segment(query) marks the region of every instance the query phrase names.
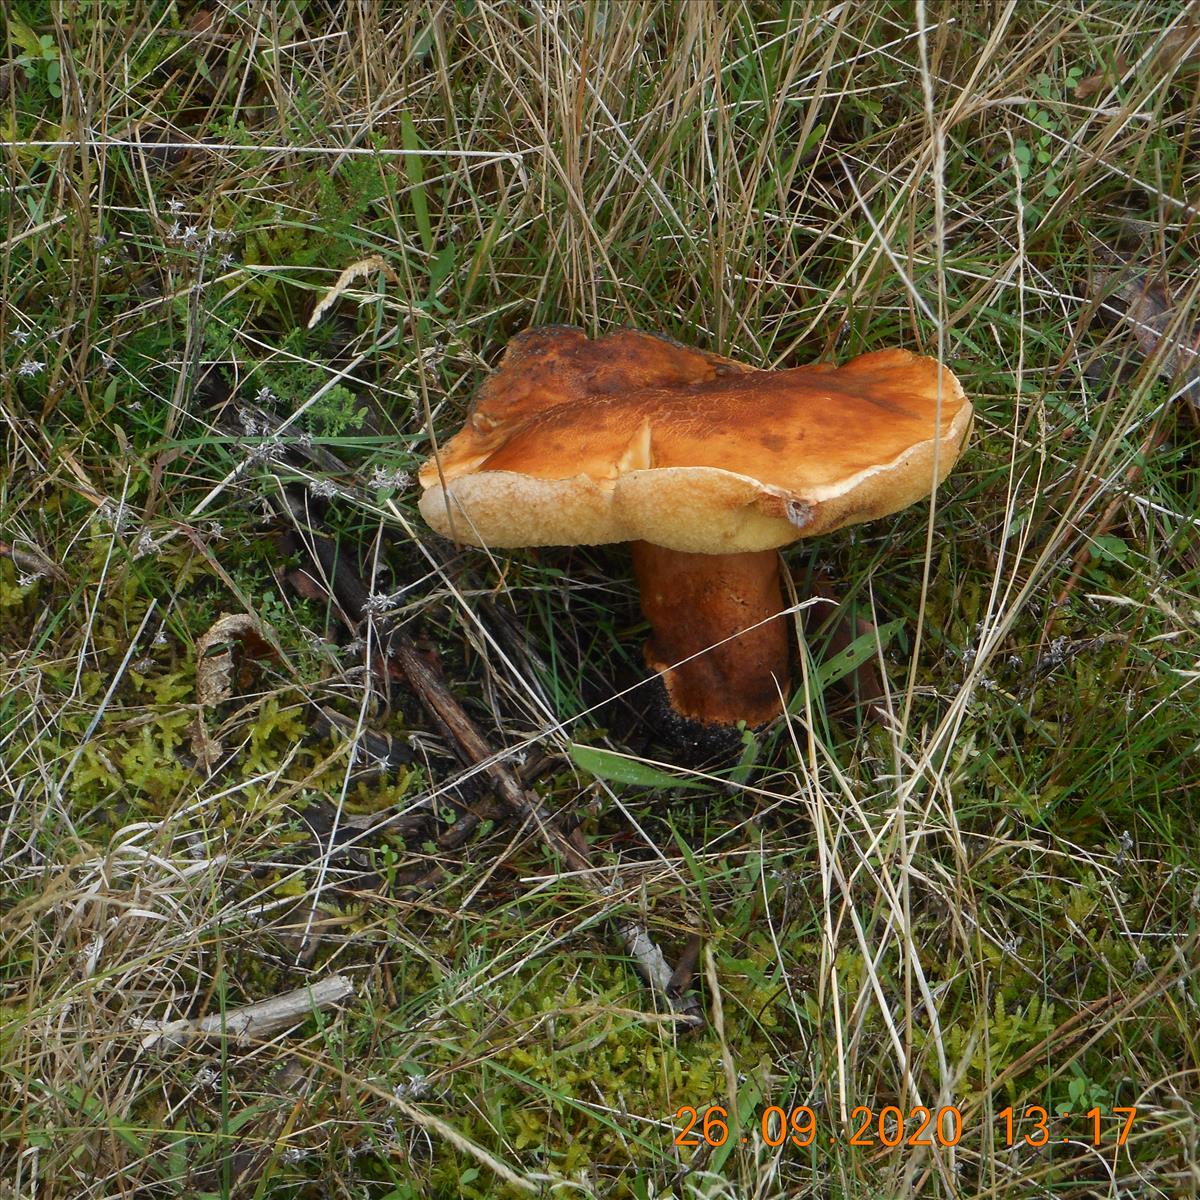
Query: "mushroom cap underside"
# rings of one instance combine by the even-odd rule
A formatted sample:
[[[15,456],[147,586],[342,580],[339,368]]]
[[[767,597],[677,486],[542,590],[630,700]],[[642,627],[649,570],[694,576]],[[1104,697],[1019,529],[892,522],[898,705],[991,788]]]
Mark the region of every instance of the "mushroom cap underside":
[[[929,494],[953,466],[969,431],[972,409],[953,374],[933,361],[898,349],[865,354],[837,368],[822,364],[774,372],[760,371],[632,330],[591,342],[575,330],[534,330],[516,338],[498,370],[482,387],[467,425],[421,470],[421,512],[434,530],[467,543],[502,547],[642,541],[699,554],[768,549],[897,511]]]

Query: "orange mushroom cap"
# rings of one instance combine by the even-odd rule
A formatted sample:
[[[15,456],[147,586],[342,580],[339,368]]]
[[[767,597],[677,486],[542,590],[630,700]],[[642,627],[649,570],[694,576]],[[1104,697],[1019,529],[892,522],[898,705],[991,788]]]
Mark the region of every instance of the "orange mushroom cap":
[[[436,531],[471,544],[499,547],[644,541],[692,553],[727,553],[771,548],[897,511],[929,494],[951,469],[968,434],[973,410],[954,375],[935,361],[900,349],[865,354],[838,368],[820,363],[781,371],[761,371],[648,334],[627,330],[593,341],[572,327],[530,329],[511,340],[497,372],[481,387],[466,426],[421,469],[421,513]]]

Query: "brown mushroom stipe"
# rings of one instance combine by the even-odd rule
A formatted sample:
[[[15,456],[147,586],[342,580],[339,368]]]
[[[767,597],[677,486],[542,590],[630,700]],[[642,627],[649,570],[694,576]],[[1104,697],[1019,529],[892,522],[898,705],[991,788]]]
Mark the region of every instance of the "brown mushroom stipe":
[[[778,685],[787,692],[787,625],[782,619],[734,636],[784,609],[775,550],[791,542],[892,513],[928,495],[951,469],[969,433],[973,410],[952,372],[933,361],[898,349],[865,354],[837,368],[823,363],[769,373],[631,329],[592,341],[571,326],[527,330],[510,341],[499,368],[480,388],[467,423],[420,471],[422,515],[437,532],[462,542],[497,548],[633,541],[643,609],[654,631],[646,659],[661,672],[676,711],[703,722],[759,724],[780,712]],[[731,637],[725,645],[674,665]]]
[[[778,551],[770,550],[723,555],[689,554],[635,540],[631,547],[643,613],[654,631],[644,648],[646,664],[660,673],[672,707],[683,716],[709,723],[734,724],[741,719],[752,725],[764,723],[780,712],[780,695],[790,691],[788,625],[781,615],[783,608]]]

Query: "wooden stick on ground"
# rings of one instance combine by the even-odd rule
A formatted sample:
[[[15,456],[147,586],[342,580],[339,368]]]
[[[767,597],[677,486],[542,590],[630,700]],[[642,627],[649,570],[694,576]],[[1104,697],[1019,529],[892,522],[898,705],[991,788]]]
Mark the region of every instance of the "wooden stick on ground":
[[[136,1029],[147,1034],[140,1045],[143,1050],[180,1049],[194,1040],[227,1037],[241,1045],[254,1043],[301,1022],[313,1011],[336,1007],[354,994],[354,986],[345,976],[335,975],[311,985],[256,1003],[199,1018],[162,1021],[135,1019],[133,1024]]]

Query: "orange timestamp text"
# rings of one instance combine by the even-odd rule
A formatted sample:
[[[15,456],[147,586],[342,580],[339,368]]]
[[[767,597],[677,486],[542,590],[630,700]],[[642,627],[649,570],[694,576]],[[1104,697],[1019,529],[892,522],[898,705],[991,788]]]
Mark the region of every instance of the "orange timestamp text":
[[[887,1105],[876,1110],[864,1105],[853,1108],[848,1126],[821,1130],[814,1108],[802,1105],[787,1109],[774,1104],[763,1109],[757,1127],[765,1144],[776,1149],[787,1144],[803,1148],[822,1141],[858,1147],[954,1147],[963,1136],[963,1115],[955,1105],[932,1110],[918,1104],[905,1113],[899,1106]],[[1063,1112],[1054,1117],[1042,1106],[1029,1106],[1019,1113],[1010,1106],[995,1114],[1005,1146],[1012,1146],[1019,1140],[1036,1149],[1057,1140],[1068,1141],[1089,1136],[1092,1146],[1102,1145],[1104,1109],[1094,1107],[1081,1117],[1090,1124],[1078,1133],[1068,1124],[1082,1115]],[[675,1121],[682,1123],[673,1144],[686,1148],[725,1146],[732,1135],[727,1109],[716,1104],[704,1109],[685,1104],[676,1111]],[[1113,1107],[1111,1114],[1125,1117],[1114,1142],[1124,1146],[1136,1114],[1136,1107]],[[750,1140],[745,1136],[737,1136],[741,1144]]]

